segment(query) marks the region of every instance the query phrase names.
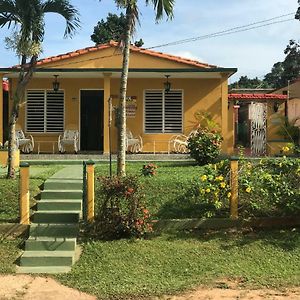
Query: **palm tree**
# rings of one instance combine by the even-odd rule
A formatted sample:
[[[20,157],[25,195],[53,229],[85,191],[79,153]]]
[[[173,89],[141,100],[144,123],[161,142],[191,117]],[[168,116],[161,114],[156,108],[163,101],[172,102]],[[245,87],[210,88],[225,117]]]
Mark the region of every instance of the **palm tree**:
[[[77,9],[67,0],[0,0],[0,27],[13,27],[14,31],[12,38],[6,38],[7,45],[15,51],[20,58],[20,68],[17,85],[13,97],[13,104],[9,124],[10,128],[9,132],[8,159],[8,169],[7,178],[15,178],[14,161],[13,153],[15,146],[15,125],[17,121],[20,105],[23,100],[26,87],[32,77],[37,61],[39,55],[42,49],[42,44],[44,37],[44,18],[46,13],[56,13],[62,16],[66,22],[64,37],[72,36],[77,28],[80,27],[79,16]]]
[[[117,172],[119,176],[126,176],[125,161],[126,149],[125,145],[126,127],[126,100],[127,84],[129,63],[130,49],[130,41],[136,27],[136,23],[139,23],[139,17],[138,0],[114,0],[118,8],[125,9],[126,13],[127,24],[124,35],[123,47],[123,62],[121,78],[120,93],[120,101],[119,106],[117,111],[118,123],[118,149],[117,168]],[[156,13],[156,21],[161,20],[165,14],[169,18],[173,18],[173,9],[175,0],[145,0],[147,5],[152,4],[154,9]]]

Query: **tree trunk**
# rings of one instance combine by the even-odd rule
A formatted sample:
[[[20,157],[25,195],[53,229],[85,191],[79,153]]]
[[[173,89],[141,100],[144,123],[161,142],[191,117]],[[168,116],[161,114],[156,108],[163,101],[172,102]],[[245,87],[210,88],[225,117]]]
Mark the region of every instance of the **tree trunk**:
[[[15,179],[15,155],[14,150],[17,150],[16,147],[15,126],[18,119],[19,109],[21,101],[24,97],[26,87],[32,77],[34,69],[36,65],[37,60],[37,56],[32,57],[29,64],[25,68],[26,57],[23,55],[21,69],[19,75],[18,82],[13,98],[13,105],[10,118],[9,127],[8,155],[8,165],[7,178]]]
[[[16,142],[15,131],[15,127],[17,119],[17,115],[18,113],[16,108],[14,107],[10,118],[9,127],[9,131],[8,150],[8,167],[7,178],[15,179],[15,155],[16,145],[15,140]]]
[[[121,78],[120,91],[120,99],[118,113],[118,143],[117,166],[117,176],[125,176],[126,174],[126,114],[126,98],[128,75],[129,64],[130,50],[130,41],[132,33],[132,22],[131,20],[132,16],[128,12],[127,19],[127,27],[125,37],[123,55],[123,61]]]

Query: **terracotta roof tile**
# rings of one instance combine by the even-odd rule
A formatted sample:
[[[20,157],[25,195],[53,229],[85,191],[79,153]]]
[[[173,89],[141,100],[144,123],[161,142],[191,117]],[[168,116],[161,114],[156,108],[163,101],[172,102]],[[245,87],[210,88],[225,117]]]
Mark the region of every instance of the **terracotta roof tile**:
[[[232,94],[228,94],[228,99],[231,100],[284,100],[282,101],[287,100],[287,95],[277,94],[236,94],[230,93]]]
[[[155,57],[163,58],[164,59],[181,63],[196,67],[203,68],[213,68],[217,66],[189,59],[173,55],[142,48],[137,47],[132,45],[131,47],[131,51],[141,53]],[[85,54],[91,52],[93,52],[109,48],[110,47],[118,47],[118,42],[110,41],[109,43],[85,48],[63,54],[58,55],[45,58],[38,61],[37,65],[41,65],[56,61],[62,60]]]

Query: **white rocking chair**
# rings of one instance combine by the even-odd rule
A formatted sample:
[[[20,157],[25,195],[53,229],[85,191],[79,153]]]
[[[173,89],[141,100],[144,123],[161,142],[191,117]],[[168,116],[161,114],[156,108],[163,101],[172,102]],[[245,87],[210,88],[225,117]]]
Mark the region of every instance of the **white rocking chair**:
[[[58,140],[58,149],[60,153],[65,153],[66,151],[66,146],[69,145],[73,146],[74,148],[74,152],[76,153],[78,152],[79,144],[79,134],[78,130],[65,130],[63,135],[59,135]]]
[[[25,137],[25,135],[22,129],[18,129],[15,131],[16,143],[16,147],[22,151],[24,153],[30,153],[33,151],[34,147],[34,140],[32,135],[30,135],[27,137]]]
[[[142,151],[143,147],[143,141],[141,136],[134,137],[131,131],[127,131],[126,134],[126,150],[133,153],[138,153]]]
[[[196,131],[194,131],[194,130],[190,132],[188,136],[184,135],[185,134],[174,135],[169,139],[170,150],[176,153],[187,153],[189,152],[188,145],[188,140]]]

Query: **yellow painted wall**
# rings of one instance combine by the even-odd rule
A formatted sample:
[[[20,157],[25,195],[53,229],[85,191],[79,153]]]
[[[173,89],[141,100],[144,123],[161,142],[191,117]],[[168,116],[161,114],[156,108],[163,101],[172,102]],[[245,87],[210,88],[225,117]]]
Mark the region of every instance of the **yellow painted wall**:
[[[220,83],[220,79],[171,79],[173,89],[183,89],[184,113],[183,117],[184,127],[184,134],[188,134],[192,129],[195,124],[194,113],[198,110],[206,110],[212,113],[215,120],[220,124],[222,123],[222,101],[225,101],[226,112],[228,110],[227,99],[224,95],[228,91]],[[173,134],[150,134],[144,133],[144,89],[162,89],[163,85],[164,79],[129,79],[127,96],[137,96],[137,109],[135,118],[127,118],[127,128],[132,131],[134,135],[141,135],[144,142],[143,152],[164,151],[168,152],[168,142]],[[66,79],[60,78],[60,83],[61,89],[65,90],[65,129],[71,124],[80,127],[80,89],[104,89],[104,79]],[[34,137],[36,144],[35,151],[37,151],[38,142],[41,141],[40,146],[40,150],[52,151],[53,142],[56,142],[59,134],[31,133]],[[29,84],[28,89],[51,89],[53,79],[35,79]],[[227,139],[227,148],[222,149],[225,153],[231,153],[233,144],[233,129],[230,123],[230,118],[226,118],[226,125],[229,129],[229,133],[224,131]],[[115,96],[112,103],[116,106],[118,102],[120,79],[111,79],[110,83],[111,95]],[[21,109],[18,123],[25,130],[25,111],[26,105],[24,104]],[[116,128],[113,126],[113,151],[116,151]],[[108,152],[108,140],[106,137],[105,142],[105,152]],[[104,126],[107,129],[107,117]],[[57,144],[55,143],[55,151],[57,151]],[[104,99],[105,103],[108,100]]]

